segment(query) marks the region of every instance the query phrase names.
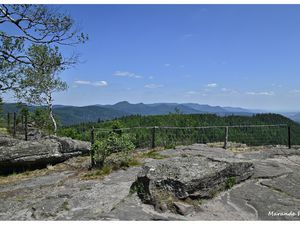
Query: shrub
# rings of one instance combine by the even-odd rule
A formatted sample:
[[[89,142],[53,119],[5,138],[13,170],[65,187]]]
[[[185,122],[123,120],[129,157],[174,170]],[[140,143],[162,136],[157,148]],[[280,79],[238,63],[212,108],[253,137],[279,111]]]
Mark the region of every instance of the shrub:
[[[113,132],[117,134],[122,135],[123,133],[122,129],[121,131],[122,126],[120,121],[119,120],[115,120],[114,122],[113,120],[112,126]]]
[[[97,140],[92,147],[92,149],[94,153],[94,160],[96,164],[96,166],[100,167],[104,167],[105,159],[109,156],[114,153],[118,153],[120,152],[123,158],[124,158],[128,157],[128,153],[134,149],[135,147],[131,140],[129,135],[125,134],[119,134],[114,132],[110,132],[107,139],[101,141]]]
[[[226,180],[225,184],[225,188],[228,189],[232,188],[236,183],[236,178],[234,177],[230,177]]]

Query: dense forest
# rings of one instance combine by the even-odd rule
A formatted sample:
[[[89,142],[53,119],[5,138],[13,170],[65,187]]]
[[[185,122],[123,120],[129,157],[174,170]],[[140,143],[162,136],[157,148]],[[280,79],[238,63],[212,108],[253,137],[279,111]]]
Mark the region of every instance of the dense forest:
[[[59,135],[72,137],[72,138],[89,141],[91,137],[91,128],[94,127],[95,140],[105,139],[111,130],[121,128],[122,132],[129,134],[136,147],[148,147],[152,145],[153,135],[155,139],[155,145],[169,147],[182,144],[220,142],[224,140],[225,134],[225,130],[224,126],[244,126],[242,127],[229,127],[228,136],[228,141],[233,142],[244,143],[250,145],[274,145],[279,144],[286,145],[288,141],[288,137],[287,126],[291,126],[292,144],[300,144],[300,125],[289,119],[279,114],[258,114],[251,116],[227,116],[223,117],[212,114],[195,114],[185,115],[187,114],[173,113],[175,114],[147,116],[136,115],[126,116],[115,120],[105,121],[99,121],[95,123],[84,123],[66,127],[62,127],[59,131]],[[248,127],[244,125],[276,125],[283,124],[283,126],[261,127]],[[222,126],[220,127],[207,127],[209,126]],[[157,126],[155,130],[151,127]]]

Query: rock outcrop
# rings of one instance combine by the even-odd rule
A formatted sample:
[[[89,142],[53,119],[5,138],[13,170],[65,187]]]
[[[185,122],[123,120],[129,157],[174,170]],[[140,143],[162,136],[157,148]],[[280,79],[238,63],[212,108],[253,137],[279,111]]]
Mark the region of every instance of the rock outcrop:
[[[132,190],[136,191],[143,203],[152,204],[159,211],[165,211],[167,205],[168,209],[182,213],[181,206],[178,201],[206,199],[212,198],[217,193],[251,177],[254,171],[253,168],[253,164],[249,162],[223,162],[199,156],[189,156],[185,157],[177,157],[164,159],[159,161],[151,162],[145,165],[139,173],[135,182],[132,186]]]
[[[64,162],[44,170],[25,173],[18,176],[0,177],[0,220],[56,220],[99,220],[128,221],[137,220],[141,221],[174,220],[206,221],[210,220],[221,221],[243,220],[247,221],[268,220],[294,220],[299,221],[300,217],[297,213],[300,208],[300,149],[296,148],[292,149],[277,147],[261,147],[262,149],[249,152],[241,152],[234,154],[228,150],[196,144],[194,145],[177,147],[176,149],[159,151],[159,154],[168,156],[168,162],[178,163],[173,157],[185,158],[187,156],[195,158],[194,162],[199,162],[199,156],[214,159],[202,164],[207,166],[211,161],[215,162],[222,161],[233,162],[248,161],[254,164],[254,175],[245,181],[227,190],[216,193],[215,197],[211,199],[189,201],[190,199],[183,200],[179,199],[173,202],[174,213],[169,213],[167,202],[159,207],[164,213],[155,211],[152,205],[142,203],[136,193],[128,194],[130,187],[136,180],[137,173],[143,169],[139,166],[115,171],[101,179],[95,179],[84,176],[84,174],[93,174],[97,171],[84,170],[89,163],[89,157],[74,157]],[[160,160],[149,158],[145,160],[152,169]],[[226,182],[228,187],[234,184],[234,179],[230,179]],[[199,174],[205,169],[199,169]],[[193,165],[189,163],[188,167]]]
[[[0,136],[0,173],[9,173],[15,171],[33,168],[40,168],[45,166],[49,164],[53,164],[64,161],[70,157],[77,156],[89,153],[91,147],[89,142],[85,142],[71,139],[72,138],[49,136],[38,140],[32,141],[25,141],[16,139],[6,136]]]

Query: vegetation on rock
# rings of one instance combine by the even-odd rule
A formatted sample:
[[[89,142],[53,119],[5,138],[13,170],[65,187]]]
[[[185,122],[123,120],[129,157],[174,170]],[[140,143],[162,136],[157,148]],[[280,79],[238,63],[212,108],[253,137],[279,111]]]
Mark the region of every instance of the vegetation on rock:
[[[102,140],[96,140],[92,147],[93,155],[96,166],[102,168],[105,164],[109,164],[118,165],[118,167],[129,165],[131,160],[129,153],[135,148],[130,136],[127,134],[123,134],[119,129],[119,123],[115,122],[112,127],[113,131],[109,132],[108,137]]]

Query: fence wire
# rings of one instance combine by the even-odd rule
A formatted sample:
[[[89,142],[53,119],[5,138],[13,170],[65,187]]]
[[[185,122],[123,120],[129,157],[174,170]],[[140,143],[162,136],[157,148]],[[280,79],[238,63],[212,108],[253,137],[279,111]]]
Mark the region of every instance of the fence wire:
[[[203,144],[228,141],[229,142],[233,142],[245,144],[249,146],[270,145],[288,145],[289,141],[288,129],[288,125],[284,124],[277,124],[273,125],[264,125],[220,126],[192,127],[138,127],[115,129],[115,131],[119,130],[131,137],[131,139],[137,148],[143,148],[161,146],[168,148],[180,145],[188,145],[196,143],[203,143]],[[291,126],[290,139],[292,145],[300,145],[300,126]],[[97,128],[94,130],[95,140],[104,140],[113,129],[105,129]],[[228,129],[228,133],[226,135],[226,128]]]

